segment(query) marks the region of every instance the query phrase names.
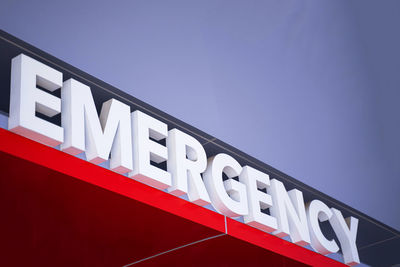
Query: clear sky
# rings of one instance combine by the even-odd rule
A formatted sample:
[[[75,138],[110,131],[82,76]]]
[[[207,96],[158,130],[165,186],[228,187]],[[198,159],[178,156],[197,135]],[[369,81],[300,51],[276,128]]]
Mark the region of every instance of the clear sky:
[[[299,180],[395,228],[400,229],[400,166],[399,161],[400,137],[400,52],[400,1],[349,1],[345,0],[319,1],[235,1],[231,0],[107,1],[31,1],[1,0],[0,5],[0,28],[81,69],[289,174]]]

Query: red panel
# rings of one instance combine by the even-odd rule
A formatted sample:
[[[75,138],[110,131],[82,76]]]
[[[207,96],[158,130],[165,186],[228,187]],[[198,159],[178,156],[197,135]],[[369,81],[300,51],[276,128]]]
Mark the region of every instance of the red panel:
[[[269,251],[274,252],[297,261],[314,266],[345,266],[344,264],[329,258],[282,239],[270,234],[264,232],[252,227],[250,227],[242,223],[229,218],[227,218],[227,230],[228,234],[235,237],[261,247]]]
[[[202,242],[201,242],[192,246],[185,247],[133,265],[137,267],[154,266],[175,266],[179,265],[194,266],[251,266],[279,266],[302,267],[309,266],[264,249],[246,242],[227,235]]]
[[[224,233],[225,229],[225,221],[223,216],[105,169],[17,135],[0,128],[0,206],[3,217],[0,221],[1,246],[0,251],[0,261],[6,266],[120,266],[209,237]],[[345,266],[340,263],[238,222],[227,219],[228,234],[176,250],[170,252],[143,262],[138,265],[154,265],[165,264],[172,265],[185,264],[191,266],[217,265],[222,266],[243,265],[301,266],[305,264],[317,266]]]
[[[0,129],[0,150],[17,157],[23,159],[30,161],[53,170],[101,187],[117,193],[161,209],[182,217],[212,228],[219,231],[225,231],[224,217],[221,215],[164,192],[153,188],[129,178],[75,157],[33,141],[3,129]]]
[[[2,215],[0,222],[0,234],[1,238],[0,255],[0,266],[19,266],[23,265],[36,266],[119,266],[201,239],[219,234],[220,232],[194,222],[90,184],[86,183],[49,169],[0,152],[2,174],[0,178],[0,208]]]

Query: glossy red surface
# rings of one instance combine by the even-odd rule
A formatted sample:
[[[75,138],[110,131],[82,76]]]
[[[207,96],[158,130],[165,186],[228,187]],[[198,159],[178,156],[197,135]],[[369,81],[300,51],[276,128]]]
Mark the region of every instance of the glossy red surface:
[[[158,256],[138,263],[131,266],[174,266],[178,265],[197,266],[344,266],[343,264],[228,218],[227,223],[227,234],[225,234],[225,218],[221,215],[98,166],[4,130],[0,128],[0,205],[1,209],[0,232],[1,237],[0,260],[3,266],[123,266],[162,253]]]

